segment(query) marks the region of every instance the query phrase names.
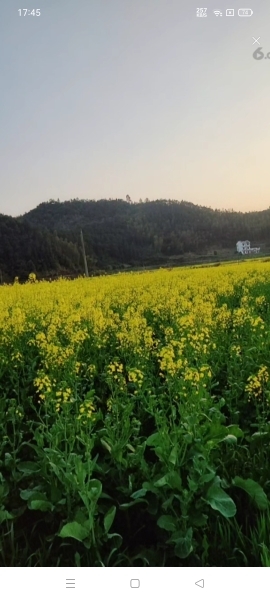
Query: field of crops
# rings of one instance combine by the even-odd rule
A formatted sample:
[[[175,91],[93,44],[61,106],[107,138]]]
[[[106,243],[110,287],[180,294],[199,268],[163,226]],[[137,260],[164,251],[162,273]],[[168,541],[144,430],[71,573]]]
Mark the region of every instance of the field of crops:
[[[270,263],[256,260],[239,264],[202,268],[184,268],[64,281],[26,283],[0,287],[0,566],[270,566],[270,310]]]

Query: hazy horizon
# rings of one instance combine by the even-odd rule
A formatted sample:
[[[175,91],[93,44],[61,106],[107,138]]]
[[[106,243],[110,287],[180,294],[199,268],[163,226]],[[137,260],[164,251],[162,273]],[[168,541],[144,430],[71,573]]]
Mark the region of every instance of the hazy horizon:
[[[261,211],[269,208],[269,156],[270,126],[268,111],[270,61],[254,60],[252,54],[259,45],[252,42],[258,36],[265,55],[270,50],[267,28],[270,16],[270,5],[264,0],[248,3],[254,12],[252,17],[245,18],[224,16],[230,3],[207,1],[208,18],[196,18],[197,3],[180,0],[137,0],[136,6],[117,0],[110,4],[104,0],[79,1],[58,0],[57,7],[52,0],[39,0],[40,16],[18,16],[21,3],[17,0],[11,0],[1,11],[1,76],[0,149],[1,159],[0,174],[1,188],[0,213],[17,217],[52,198],[63,202],[74,198],[85,199],[126,198],[127,193],[135,203],[141,198],[181,200],[209,208],[239,212]],[[223,10],[223,17],[214,17],[213,9]]]

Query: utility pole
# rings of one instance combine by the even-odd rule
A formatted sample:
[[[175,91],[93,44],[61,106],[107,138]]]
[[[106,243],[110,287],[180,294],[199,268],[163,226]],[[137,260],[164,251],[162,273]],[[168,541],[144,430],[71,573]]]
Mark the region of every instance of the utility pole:
[[[85,276],[88,277],[89,277],[88,267],[87,262],[85,251],[83,236],[83,233],[81,229],[81,239],[83,255],[84,260],[85,272]]]

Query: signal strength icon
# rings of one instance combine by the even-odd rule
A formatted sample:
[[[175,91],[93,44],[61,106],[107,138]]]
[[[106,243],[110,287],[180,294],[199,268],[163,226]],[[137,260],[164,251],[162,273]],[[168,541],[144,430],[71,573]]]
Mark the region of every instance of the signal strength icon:
[[[222,12],[220,11],[213,11],[215,15],[215,16],[220,17],[218,16],[222,17]]]

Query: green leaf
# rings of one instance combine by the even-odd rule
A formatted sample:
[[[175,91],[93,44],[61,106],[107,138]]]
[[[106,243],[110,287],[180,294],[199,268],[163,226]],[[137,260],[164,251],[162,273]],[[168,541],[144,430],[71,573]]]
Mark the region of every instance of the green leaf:
[[[76,513],[75,514],[75,521],[80,524],[83,525],[85,522],[87,518],[87,511],[84,509],[77,509]]]
[[[175,531],[177,522],[175,518],[176,517],[174,517],[170,515],[163,515],[158,519],[157,524],[160,528],[164,529],[167,531]]]
[[[26,500],[26,502],[30,498],[38,492],[36,492],[28,489],[20,491],[20,495],[21,499]]]
[[[168,485],[168,474],[167,474],[155,482],[155,487],[163,487],[167,485]]]
[[[62,493],[60,489],[53,483],[52,483],[50,491],[51,493],[51,502],[55,505],[60,502],[62,501]]]
[[[224,516],[228,518],[235,516],[236,512],[236,506],[234,502],[225,491],[221,489],[218,485],[214,483],[208,490],[206,496],[205,500],[213,509],[218,511]]]
[[[269,502],[267,497],[262,487],[252,479],[244,479],[240,477],[236,476],[233,481],[233,484],[237,487],[242,489],[248,493],[248,494],[255,503],[259,509],[264,510],[269,506]]]
[[[245,436],[244,435],[243,431],[236,425],[232,425],[234,424],[227,426],[228,433],[233,435],[238,438],[241,437]]]
[[[37,510],[37,509],[33,503],[34,502],[49,503],[51,507],[52,506],[50,502],[48,500],[45,493],[40,492],[37,490],[22,490],[20,493],[20,497],[24,500],[28,500],[28,507],[31,509]]]
[[[95,479],[94,479],[90,481],[87,488],[87,492],[88,497],[92,500],[97,501],[100,496],[102,492],[102,485],[100,481]]]
[[[237,443],[237,437],[231,434],[229,434],[221,440],[221,441],[225,442],[223,441],[230,443]]]
[[[101,439],[101,443],[104,448],[111,454],[112,448],[111,450],[111,446],[105,441],[107,440]]]
[[[168,483],[171,488],[175,490],[182,491],[183,487],[182,486],[182,481],[180,476],[177,472],[173,471],[175,472],[170,472],[168,475]]]
[[[161,461],[164,461],[164,457],[168,458],[167,457],[167,452],[165,451],[163,446],[155,446],[155,450],[154,450],[157,457],[161,459]]]
[[[3,482],[4,483],[0,484],[0,499],[2,500],[8,496],[9,492],[9,486],[7,482],[3,480]]]
[[[147,491],[146,489],[141,489],[139,490],[134,492],[131,496],[131,498],[135,499],[143,497],[146,495]]]
[[[140,503],[144,503],[148,505],[148,501],[147,500],[142,498],[139,498],[130,502],[121,504],[120,507],[122,509],[126,509],[131,507],[135,505]]]
[[[106,533],[108,533],[111,527],[115,517],[116,511],[116,507],[114,506],[112,506],[108,511],[105,516],[104,519],[104,529]]]
[[[59,534],[58,533],[59,537],[65,538],[70,537],[75,539],[79,541],[82,541],[88,536],[89,532],[87,528],[78,523],[74,521],[74,522],[67,523],[67,524],[63,526]]]
[[[53,506],[49,501],[43,500],[32,500],[28,503],[29,509],[34,510],[39,510],[45,512],[52,509],[53,507]]]
[[[176,542],[174,550],[176,556],[182,559],[186,558],[189,556],[193,549],[192,542],[193,532],[192,528],[189,528],[186,533],[185,535],[181,535],[178,539],[175,540]]]
[[[6,510],[0,510],[0,524],[1,524],[7,520],[10,520],[14,518],[13,515]]]
[[[174,446],[170,454],[169,459],[168,459],[171,464],[175,465],[177,461],[178,451],[178,447],[176,446]]]
[[[155,487],[163,487],[167,485],[172,489],[177,489],[178,491],[182,491],[182,482],[180,476],[177,472],[173,471],[168,473],[164,476],[155,482]]]
[[[32,462],[28,461],[30,462],[20,462],[17,466],[18,471],[22,472],[26,474],[30,474],[38,472],[40,469],[40,467],[38,463]]]
[[[151,482],[144,482],[142,486],[143,488],[144,489],[151,492],[155,494],[157,494],[157,490],[156,489],[155,484],[154,484]]]
[[[211,471],[208,469],[211,472],[206,473],[200,477],[200,483],[208,483],[215,478],[216,473],[214,472],[216,471]]]
[[[156,432],[148,437],[145,443],[146,443],[147,446],[152,446],[154,447],[159,444],[161,440],[160,437],[160,433]]]

